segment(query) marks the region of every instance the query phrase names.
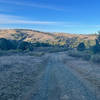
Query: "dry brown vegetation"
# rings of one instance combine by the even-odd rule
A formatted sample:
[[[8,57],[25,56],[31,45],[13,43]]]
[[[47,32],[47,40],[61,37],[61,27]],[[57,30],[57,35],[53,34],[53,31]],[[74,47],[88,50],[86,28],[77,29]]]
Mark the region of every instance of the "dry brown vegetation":
[[[72,50],[68,52],[68,55],[72,57],[79,58],[77,59],[82,59],[87,61],[91,61],[91,62],[100,64],[100,54],[98,53],[99,54],[94,54],[90,51],[86,50],[88,51],[81,51],[83,52],[75,50]]]
[[[64,66],[68,67],[75,71],[79,74],[78,77],[80,76],[84,79],[88,81],[96,88],[97,88],[97,91],[100,91],[100,80],[99,75],[100,77],[99,71],[100,73],[100,66],[99,68],[100,62],[100,56],[98,55],[94,55],[89,51],[87,49],[84,51],[78,51],[71,48],[72,49],[68,52],[67,52],[68,48],[66,47],[59,47],[58,45],[56,46],[46,47],[42,47],[34,48],[34,50],[32,51],[20,51],[19,49],[4,51],[0,51],[0,100],[28,100],[24,97],[30,98],[28,94],[37,95],[39,94],[34,90],[38,90],[36,89],[40,87],[38,87],[37,82],[42,82],[41,79],[42,73],[45,72],[45,67],[49,67],[48,66],[52,67],[52,62],[54,67],[58,69],[61,75],[67,75],[63,77],[68,77],[67,74],[62,74],[60,71],[63,70]],[[4,38],[12,40],[20,40],[30,42],[35,42],[39,41],[40,42],[44,42],[51,41],[52,43],[61,40],[65,40],[65,42],[67,38],[71,40],[72,38],[76,38],[86,40],[94,40],[96,39],[96,35],[84,35],[70,34],[56,33],[54,34],[37,31],[31,30],[16,29],[18,30],[0,30],[0,38]],[[61,64],[61,69],[58,68],[60,68],[59,64]],[[67,71],[68,70],[64,71],[66,73]],[[75,73],[72,70],[73,74]],[[92,63],[95,62],[96,64]],[[56,72],[55,70],[54,74]],[[56,78],[59,79],[59,77]],[[54,81],[55,83],[57,82],[55,81]],[[56,53],[59,52],[61,53]],[[58,62],[61,61],[60,63]],[[52,54],[52,58],[51,56]],[[56,65],[55,63],[56,61]]]
[[[96,39],[96,35],[91,35],[93,34],[89,35],[79,34],[72,34],[66,33],[68,34],[64,33],[56,33],[56,36],[69,38],[78,37],[80,39],[88,40],[92,40]]]
[[[46,64],[47,57],[45,56],[41,56],[40,53],[34,53],[36,54],[29,56],[31,55],[20,55],[16,54],[18,55],[2,56],[0,58],[0,100],[25,100],[24,97],[31,88],[35,88],[33,89],[37,88],[34,86],[36,82],[39,78],[45,66],[43,65]]]
[[[0,38],[3,38],[16,40],[15,35],[20,33],[24,33],[22,34],[27,36],[25,37],[24,41],[44,41],[48,40],[55,41],[55,38],[60,37],[68,38],[72,38],[76,37],[80,39],[88,40],[92,40],[96,39],[96,35],[84,35],[80,34],[79,35],[77,34],[60,33],[51,34],[53,33],[42,32],[33,30],[18,29],[11,29],[13,30],[9,29],[11,30],[0,30]]]
[[[72,69],[70,70],[76,71],[78,76],[82,77],[84,79],[90,83],[92,85],[89,87],[94,87],[95,91],[99,97],[100,89],[100,64],[98,64],[91,62],[83,60],[84,59],[75,58],[68,56],[67,56],[65,60],[65,64],[69,67]]]
[[[46,34],[42,32],[31,30],[27,30],[21,29],[17,30],[19,29],[15,30],[17,29],[13,30],[0,30],[0,38],[3,38],[16,40],[16,38],[15,38],[17,34],[22,33],[24,33],[22,34],[27,36],[25,37],[24,41],[33,41],[31,40],[35,41],[39,41],[50,40],[54,40],[54,37],[50,34]]]

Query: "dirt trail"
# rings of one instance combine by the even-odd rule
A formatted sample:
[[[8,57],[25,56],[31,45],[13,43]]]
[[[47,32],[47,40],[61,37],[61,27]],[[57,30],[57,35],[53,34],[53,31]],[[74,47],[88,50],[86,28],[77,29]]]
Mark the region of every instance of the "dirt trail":
[[[69,67],[64,64],[64,56],[66,56],[62,53],[59,53],[55,54],[51,54],[49,58],[48,62],[46,66],[46,68],[42,76],[41,75],[41,80],[38,82],[37,83],[38,89],[36,91],[37,94],[36,95],[32,94],[32,90],[28,97],[31,97],[27,100],[100,100],[98,99],[97,98],[95,92],[93,92],[88,88],[87,87],[80,79],[79,77],[75,76],[75,74],[73,74],[69,68]]]
[[[84,81],[83,73],[81,71],[84,71],[84,75],[88,76],[87,75],[88,69],[90,73],[89,75],[91,75],[91,65],[89,68],[85,67],[85,68],[81,66],[87,65],[87,63],[83,63],[84,61],[81,62],[79,59],[78,61],[74,58],[69,58],[65,52],[62,53],[57,53],[47,54],[43,56],[39,57],[31,56],[12,56],[6,57],[8,56],[0,57],[0,100],[100,100],[100,92],[98,92],[98,97],[95,91],[91,89],[91,85]],[[94,75],[94,70],[93,68],[93,73],[92,75]],[[83,74],[81,74],[76,74],[80,72]],[[84,68],[81,70],[80,67]],[[98,68],[97,71],[99,71]],[[98,84],[99,85],[100,87],[100,84]]]

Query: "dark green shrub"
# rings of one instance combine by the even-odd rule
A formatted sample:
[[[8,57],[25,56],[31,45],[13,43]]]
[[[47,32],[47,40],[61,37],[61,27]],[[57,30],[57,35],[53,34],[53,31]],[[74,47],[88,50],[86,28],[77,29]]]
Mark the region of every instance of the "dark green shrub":
[[[73,51],[69,51],[68,54],[69,56],[74,57],[81,58],[83,56],[82,52],[71,50]]]
[[[28,50],[29,48],[29,43],[27,42],[22,42],[18,45],[18,49],[20,49],[24,51],[24,50]]]
[[[99,63],[100,65],[100,55],[98,54],[99,55],[95,54],[97,55],[93,55],[91,59],[94,63]]]
[[[94,54],[95,53],[99,53],[100,51],[100,45],[97,45],[93,46],[92,50]]]
[[[81,43],[77,46],[77,50],[80,51],[84,51],[85,49],[86,48],[84,43],[83,42]]]
[[[34,46],[37,47],[48,47],[52,46],[48,43],[43,43],[38,42],[34,43]]]
[[[89,54],[89,53],[84,51],[84,52],[72,50],[73,51],[69,51],[68,54],[68,55],[72,57],[81,58],[88,61],[89,60],[91,59],[91,54]]]
[[[89,61],[91,59],[91,55],[87,54],[85,54],[85,56],[84,54],[82,58],[85,60]]]
[[[97,32],[99,33],[97,38],[99,45],[100,43],[100,31]]]
[[[95,47],[94,45],[92,49],[93,53],[99,53],[100,51],[100,46],[99,41],[100,40],[96,39],[96,43]]]
[[[96,45],[95,46],[94,45],[92,49],[93,53],[100,53],[100,35],[100,31],[98,32],[99,34],[99,35],[98,35],[96,40],[94,41],[96,41]]]
[[[9,40],[2,38],[0,40],[0,49],[2,50],[6,50],[15,49],[15,47],[13,43]]]

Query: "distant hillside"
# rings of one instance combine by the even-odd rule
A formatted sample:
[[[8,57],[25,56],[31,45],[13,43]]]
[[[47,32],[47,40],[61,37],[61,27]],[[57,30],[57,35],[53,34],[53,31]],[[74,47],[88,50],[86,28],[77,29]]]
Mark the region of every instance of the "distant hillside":
[[[6,30],[0,30],[0,38],[4,38],[12,40],[25,41],[33,43],[38,42],[47,43],[55,45],[61,45],[72,44],[77,45],[77,43],[79,43],[81,41],[87,42],[85,43],[91,42],[91,44],[94,44],[94,40],[96,39],[96,35],[91,35],[93,34],[89,35],[82,35],[82,34],[80,35],[76,34],[60,33],[50,33],[42,32],[34,30],[22,29],[10,29]]]
[[[0,30],[0,38],[3,38],[15,40],[19,40],[23,39],[25,41],[33,41],[31,42],[40,41],[44,41],[49,40],[53,41],[54,39],[53,35],[48,33],[40,32],[41,31],[29,30],[19,29],[15,29],[13,30]]]

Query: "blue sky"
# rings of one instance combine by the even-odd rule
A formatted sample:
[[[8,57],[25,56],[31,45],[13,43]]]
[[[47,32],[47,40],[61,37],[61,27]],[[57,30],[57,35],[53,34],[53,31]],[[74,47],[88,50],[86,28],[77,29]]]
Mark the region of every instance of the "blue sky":
[[[0,0],[0,28],[4,28],[2,29],[9,28],[22,28],[39,30],[43,31],[54,32],[58,32],[77,33],[93,33],[99,30],[100,30],[100,0]]]

